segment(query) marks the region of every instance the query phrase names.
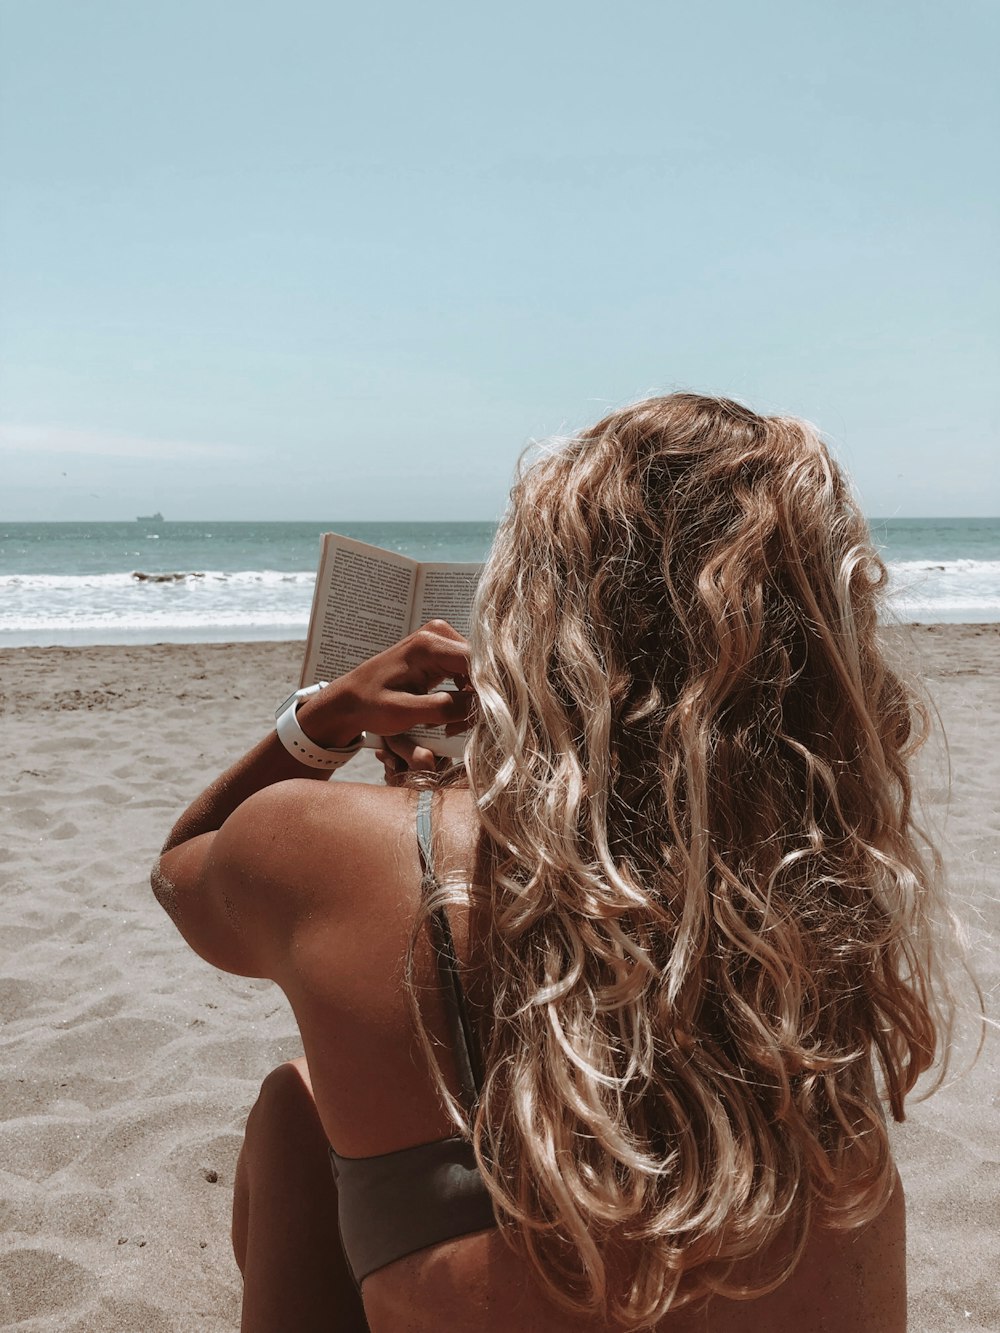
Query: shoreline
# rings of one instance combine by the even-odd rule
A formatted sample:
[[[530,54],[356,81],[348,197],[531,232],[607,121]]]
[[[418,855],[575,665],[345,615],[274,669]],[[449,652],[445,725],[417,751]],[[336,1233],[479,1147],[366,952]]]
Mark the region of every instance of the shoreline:
[[[240,1281],[227,1239],[233,1172],[247,1112],[267,1071],[300,1050],[289,1006],[274,985],[217,972],[188,951],[148,891],[148,871],[171,823],[196,793],[273,725],[273,707],[299,677],[301,640],[265,641],[0,648],[0,799],[6,836],[0,844],[0,984],[5,1020],[0,1036],[0,1169],[3,1173],[4,1222],[0,1237],[0,1327],[73,1333],[181,1333],[196,1327],[219,1333],[238,1328]],[[990,1029],[977,1064],[966,1074],[967,1046],[957,1053],[951,1081],[927,1101],[908,1100],[906,1122],[890,1131],[908,1199],[910,1333],[996,1333],[999,1321],[996,1220],[1000,1204],[1000,1034]],[[894,659],[924,680],[943,722],[948,746],[929,746],[918,769],[920,790],[945,857],[957,912],[967,925],[970,956],[995,1020],[1000,992],[1000,624],[891,627],[886,635]],[[349,781],[379,781],[382,768],[365,752],[336,776]]]

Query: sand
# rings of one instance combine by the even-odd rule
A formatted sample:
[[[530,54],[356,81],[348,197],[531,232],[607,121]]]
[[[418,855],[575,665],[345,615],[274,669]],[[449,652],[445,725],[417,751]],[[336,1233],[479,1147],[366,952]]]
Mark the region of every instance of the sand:
[[[227,1240],[233,1172],[246,1115],[261,1079],[274,1064],[300,1052],[290,1010],[276,987],[215,972],[187,949],[147,889],[148,870],[171,822],[206,782],[268,729],[272,708],[298,674],[299,644],[257,644],[23,649],[0,651],[0,1013],[0,1328],[80,1333],[234,1330],[239,1326],[240,1280]],[[993,1031],[972,1071],[912,1110],[894,1136],[909,1201],[909,1261],[912,1333],[1000,1331],[1000,1034]],[[994,1018],[1000,1017],[1000,865],[1000,626],[935,626],[895,632],[895,641],[920,665],[950,739],[951,787],[934,756],[924,765],[923,786],[937,824],[973,958]],[[354,762],[349,777],[377,780],[382,772],[370,754]]]

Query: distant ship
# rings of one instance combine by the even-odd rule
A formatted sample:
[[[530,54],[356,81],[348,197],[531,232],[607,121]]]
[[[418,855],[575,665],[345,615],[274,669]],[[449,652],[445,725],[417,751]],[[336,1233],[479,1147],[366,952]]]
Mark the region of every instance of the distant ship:
[[[136,521],[142,523],[160,523],[164,522],[164,518],[161,512],[157,512],[151,515],[147,515],[137,516]]]

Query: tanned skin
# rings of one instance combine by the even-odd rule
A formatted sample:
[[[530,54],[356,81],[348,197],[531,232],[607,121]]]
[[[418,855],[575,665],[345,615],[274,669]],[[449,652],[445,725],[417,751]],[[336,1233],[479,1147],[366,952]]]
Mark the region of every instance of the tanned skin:
[[[539,1293],[527,1265],[512,1252],[497,1229],[453,1240],[406,1257],[367,1278],[362,1306],[339,1246],[336,1190],[326,1155],[329,1142],[344,1156],[369,1156],[447,1137],[452,1131],[418,1049],[403,983],[403,961],[419,904],[420,869],[414,833],[415,793],[397,784],[406,770],[433,767],[434,757],[399,735],[418,723],[464,726],[476,702],[467,688],[456,695],[436,689],[447,677],[468,685],[468,645],[445,622],[434,622],[302,703],[297,718],[313,743],[329,748],[348,747],[363,729],[393,738],[384,754],[388,786],[327,782],[328,773],[303,767],[271,733],[218,778],[177,820],[152,875],[154,892],[189,945],[207,961],[228,972],[276,981],[293,1007],[305,1055],[269,1073],[250,1116],[234,1187],[233,1246],[244,1280],[242,1333],[372,1330],[376,1333],[575,1333],[597,1327],[556,1311]],[[797,1270],[777,1291],[751,1303],[716,1300],[696,1311],[681,1310],[658,1323],[658,1333],[898,1333],[905,1329],[904,1208],[899,1182],[889,1206],[875,1222],[854,1233],[815,1230]],[[479,828],[469,792],[451,787],[435,796],[434,819],[440,869],[469,873]],[[415,956],[416,976],[429,1031],[452,1081],[446,1022],[432,953],[421,945]],[[452,923],[474,1013],[491,1002],[475,985],[468,912],[454,911]]]

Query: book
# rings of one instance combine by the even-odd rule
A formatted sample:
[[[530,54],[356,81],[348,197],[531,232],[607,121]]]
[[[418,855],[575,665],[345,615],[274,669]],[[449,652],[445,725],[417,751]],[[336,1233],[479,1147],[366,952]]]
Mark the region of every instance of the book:
[[[483,566],[479,564],[417,561],[403,555],[332,532],[321,536],[321,551],[308,629],[300,687],[338,678],[411,634],[431,619],[444,619],[466,637],[470,631],[473,600]],[[412,728],[408,736],[440,755],[461,759],[465,741],[464,735],[446,736],[444,726]],[[380,747],[381,738],[366,732],[365,745]]]

